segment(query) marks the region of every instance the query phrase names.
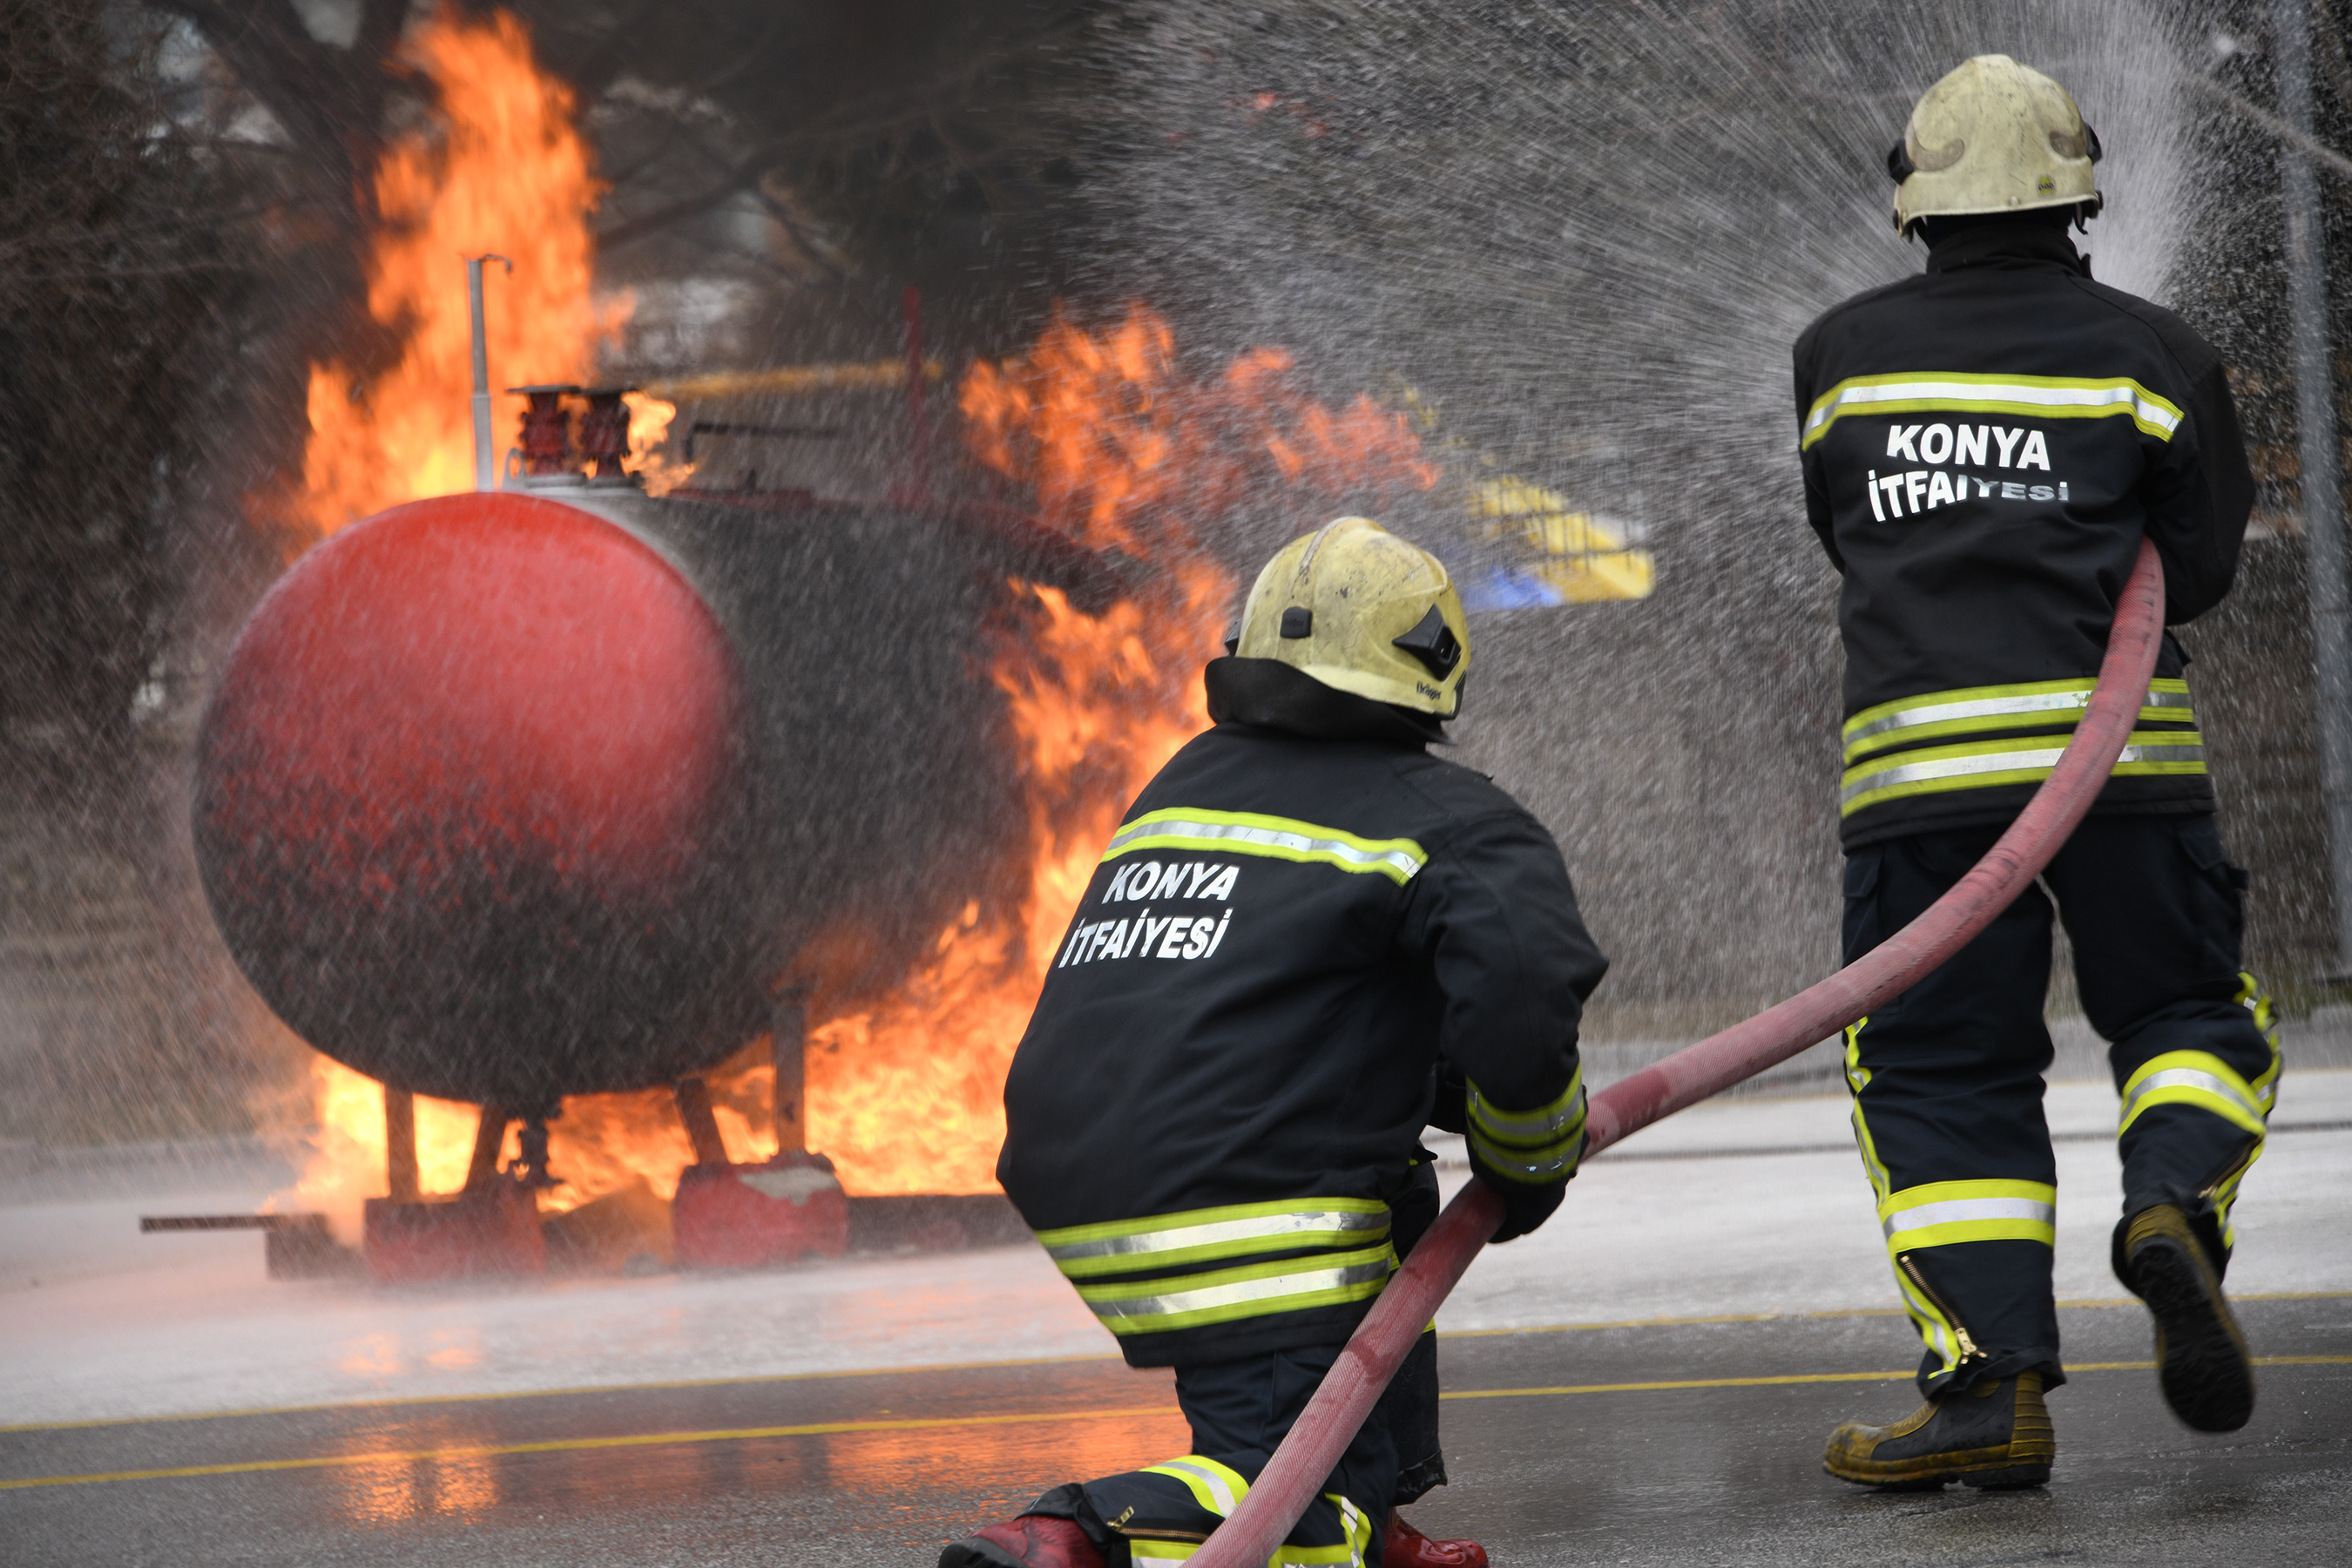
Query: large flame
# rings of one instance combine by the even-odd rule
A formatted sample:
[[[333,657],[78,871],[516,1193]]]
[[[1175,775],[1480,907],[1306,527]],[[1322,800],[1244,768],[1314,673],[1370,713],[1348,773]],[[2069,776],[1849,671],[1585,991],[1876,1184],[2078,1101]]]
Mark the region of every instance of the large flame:
[[[1053,588],[1015,583],[1022,619],[995,653],[989,675],[1005,700],[1028,814],[1028,859],[1013,897],[992,912],[972,904],[940,932],[930,955],[884,1004],[814,1027],[807,1061],[807,1131],[855,1194],[989,1190],[1003,1131],[1002,1083],[1054,952],[1122,810],[1169,756],[1208,722],[1198,674],[1223,635],[1236,584],[1199,545],[1204,527],[1244,504],[1286,514],[1297,530],[1324,521],[1335,500],[1429,488],[1438,478],[1403,418],[1364,396],[1336,411],[1304,392],[1286,350],[1255,348],[1205,382],[1181,374],[1168,323],[1131,306],[1120,322],[1094,333],[1058,314],[1025,358],[972,367],[958,394],[974,459],[1035,495],[1040,521],[1091,549],[1115,548],[1139,566],[1134,591],[1098,616],[1082,613]],[[601,311],[591,297],[588,216],[600,194],[565,87],[537,70],[522,26],[503,13],[477,24],[443,12],[418,32],[412,56],[442,89],[440,119],[387,153],[376,180],[385,226],[370,268],[370,313],[402,334],[402,357],[363,384],[341,365],[313,369],[303,511],[322,532],[401,500],[468,488],[472,481],[467,321],[458,258],[488,250],[515,259],[512,281],[494,270],[488,320],[494,372],[503,379],[582,380],[626,305]],[[667,1197],[692,1152],[667,1093],[572,1098],[551,1127],[551,1165],[566,1183],[542,1200],[560,1211],[643,1178]],[[384,1137],[381,1086],[323,1058],[314,1068],[319,1133],[295,1202],[331,1212],[349,1233],[362,1197],[383,1190]],[[715,1110],[730,1158],[761,1159],[776,1148],[761,1117],[772,1073],[758,1047],[710,1077]],[[430,1194],[461,1186],[476,1131],[474,1109],[420,1099],[415,1110],[421,1184]],[[636,446],[675,410],[654,399],[632,399]]]
[[[808,1076],[811,1143],[834,1158],[852,1192],[987,1191],[1004,1131],[1002,1084],[1050,963],[1100,855],[1129,802],[1174,752],[1209,722],[1198,672],[1220,649],[1236,584],[1199,545],[1205,527],[1243,503],[1278,507],[1299,531],[1322,521],[1333,499],[1430,488],[1438,479],[1402,416],[1362,396],[1337,413],[1305,394],[1286,350],[1262,348],[1241,354],[1216,381],[1192,381],[1179,371],[1169,323],[1133,305],[1115,328],[1090,334],[1059,313],[1025,359],[972,367],[958,394],[970,452],[985,466],[1034,491],[1041,521],[1092,548],[1117,547],[1149,569],[1140,587],[1098,616],[1080,613],[1052,588],[1021,585],[1034,611],[1024,637],[1007,642],[990,672],[1007,702],[1029,814],[1030,862],[1019,907],[1001,921],[980,921],[976,906],[940,933],[935,953],[886,1005],[814,1030]]]
[[[373,175],[381,223],[368,263],[368,313],[400,342],[398,360],[372,374],[345,364],[313,365],[307,396],[310,427],[299,511],[322,535],[394,503],[474,488],[469,315],[464,258],[489,254],[509,259],[511,272],[494,262],[485,267],[487,345],[494,395],[494,450],[509,445],[522,401],[498,394],[507,383],[580,383],[593,377],[596,347],[626,322],[629,300],[599,306],[591,291],[594,244],[588,221],[604,190],[576,127],[572,89],[537,67],[523,24],[504,11],[473,21],[444,8],[414,33],[404,53],[437,89],[436,113],[385,151]]]

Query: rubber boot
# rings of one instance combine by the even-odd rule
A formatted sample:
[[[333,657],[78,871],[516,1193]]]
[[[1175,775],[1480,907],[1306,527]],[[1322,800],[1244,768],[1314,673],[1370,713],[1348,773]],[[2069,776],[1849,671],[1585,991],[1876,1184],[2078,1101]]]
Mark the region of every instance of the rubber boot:
[[[2186,1426],[2202,1432],[2228,1432],[2242,1428],[2251,1416],[2256,1394],[2249,1349],[2225,1299],[2212,1260],[2181,1208],[2161,1204],[2128,1217],[2118,1226],[2116,1251],[2117,1278],[2147,1304],[2155,1322],[2155,1350],[2163,1397]]]
[[[1913,1415],[1886,1427],[1844,1423],[1831,1435],[1823,1465],[1829,1474],[1853,1483],[1898,1489],[1929,1489],[1956,1480],[1974,1488],[2036,1487],[2048,1481],[2055,1452],[2054,1436],[2044,1402],[2042,1373],[2031,1371],[1957,1392],[1948,1389],[1931,1397]]]
[[[1441,1540],[1428,1537],[1403,1520],[1400,1512],[1391,1510],[1385,1523],[1381,1568],[1486,1568],[1488,1556],[1482,1545],[1469,1540]]]
[[[939,1568],[1106,1568],[1106,1558],[1074,1521],[1033,1513],[1021,1515],[1009,1521],[986,1527],[973,1535],[948,1544],[939,1559]]]

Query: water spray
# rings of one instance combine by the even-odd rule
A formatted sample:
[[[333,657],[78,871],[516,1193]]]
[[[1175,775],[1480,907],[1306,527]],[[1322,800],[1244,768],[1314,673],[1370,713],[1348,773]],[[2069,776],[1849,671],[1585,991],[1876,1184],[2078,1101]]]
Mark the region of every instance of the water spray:
[[[2126,745],[2154,669],[2163,629],[2164,576],[2154,545],[2145,538],[2116,615],[2095,689],[2084,717],[2048,779],[1982,860],[1926,911],[1879,947],[1797,995],[1651,1066],[1592,1097],[1588,1112],[1587,1158],[1638,1130],[1797,1055],[1917,983],[1990,923],[2045,867],[2094,804]],[[1191,1559],[1191,1568],[1254,1568],[1270,1558],[1330,1474],[1412,1346],[1503,1218],[1501,1199],[1475,1178],[1457,1194],[1413,1249],[1349,1341],[1302,1415],[1236,1509]]]

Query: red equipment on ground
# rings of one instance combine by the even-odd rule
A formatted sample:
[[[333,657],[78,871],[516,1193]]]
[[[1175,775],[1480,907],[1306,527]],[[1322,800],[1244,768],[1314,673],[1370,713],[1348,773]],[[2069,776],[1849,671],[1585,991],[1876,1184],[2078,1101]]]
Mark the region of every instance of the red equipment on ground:
[[[2154,544],[2146,539],[2117,607],[2096,690],[2049,779],[1983,859],[1928,910],[1878,948],[1802,993],[1631,1076],[1592,1098],[1588,1113],[1587,1157],[1658,1120],[1798,1054],[1917,982],[1978,934],[2037,876],[2090,809],[2127,741],[2153,671],[2163,628],[2164,575]],[[1490,1189],[1474,1180],[1456,1194],[1375,1302],[1296,1425],[1235,1510],[1191,1559],[1190,1568],[1253,1568],[1269,1558],[1332,1470],[1418,1335],[1499,1224],[1502,1205]]]

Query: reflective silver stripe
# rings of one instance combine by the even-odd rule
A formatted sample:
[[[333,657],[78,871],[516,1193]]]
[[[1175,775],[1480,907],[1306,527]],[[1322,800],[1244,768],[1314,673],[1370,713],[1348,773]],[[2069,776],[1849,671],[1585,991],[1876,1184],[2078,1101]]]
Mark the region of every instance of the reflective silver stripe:
[[[1992,403],[2017,404],[2053,409],[2116,409],[2159,429],[2168,440],[2182,417],[2177,409],[2147,395],[2128,379],[2088,385],[2052,386],[1922,376],[1909,380],[1843,385],[1811,410],[1805,426],[1808,437],[1847,411],[1885,404],[1929,402],[1954,405],[1954,412],[1971,412],[1968,405]]]
[[[1352,1244],[1358,1232],[1383,1232],[1391,1223],[1387,1210],[1369,1212],[1307,1208],[1269,1215],[1217,1221],[1050,1246],[1045,1249],[1058,1263],[1082,1258],[1118,1256],[1144,1256],[1231,1241],[1320,1236],[1331,1237],[1334,1245]]]
[[[2014,1219],[2054,1226],[2055,1205],[2016,1196],[1947,1200],[1926,1204],[1890,1214],[1882,1223],[1883,1235],[1891,1242],[1898,1234],[1945,1225],[1990,1220]]]
[[[1951,720],[2001,715],[2018,715],[2085,709],[2095,683],[2084,682],[2080,689],[1933,704],[1895,712],[1846,731],[1844,738],[1848,743],[1893,731]]]
[[[1213,1509],[1222,1517],[1231,1517],[1238,1500],[1223,1478],[1202,1466],[1189,1462],[1186,1458],[1176,1458],[1146,1468],[1148,1473],[1179,1472],[1198,1479],[1209,1491],[1213,1499]],[[1247,1495],[1245,1482],[1243,1495]]]
[[[1213,1309],[1271,1301],[1385,1279],[1392,1270],[1391,1259],[1383,1259],[1340,1268],[1301,1271],[1161,1294],[1115,1298],[1088,1298],[1087,1303],[1099,1318],[1129,1320],[1175,1315]]]
[[[2095,683],[2085,681],[2077,689],[1935,703],[1899,710],[1860,724],[1847,726],[1843,737],[1847,745],[1893,731],[1949,721],[1990,717],[2066,712],[2087,709]],[[2142,706],[2146,709],[2192,710],[2192,700],[2189,693],[2150,689]]]
[[[1481,1162],[1504,1176],[1541,1185],[1564,1177],[1575,1168],[1585,1142],[1581,1130],[1559,1152],[1540,1159],[1531,1159],[1528,1151],[1495,1144],[1474,1127],[1467,1135],[1467,1142]]]
[[[1108,859],[1137,841],[1162,837],[1216,841],[1242,846],[1286,849],[1298,854],[1333,859],[1351,868],[1385,871],[1407,881],[1426,863],[1425,858],[1404,848],[1370,849],[1347,840],[1255,825],[1164,818],[1141,821],[1121,829],[1111,841],[1103,857]]]
[[[1920,781],[2025,769],[2053,767],[2064,752],[2062,746],[2027,751],[1990,752],[1932,762],[1893,765],[1864,775],[1845,786],[1841,793],[1841,805],[1873,790]]]
[[[1533,1144],[1553,1141],[1559,1133],[1580,1123],[1586,1113],[1586,1098],[1580,1084],[1566,1104],[1554,1112],[1516,1115],[1499,1110],[1481,1095],[1474,1084],[1469,1089],[1469,1112],[1484,1130],[1494,1136]]]
[[[2185,1087],[2200,1089],[2241,1107],[2258,1121],[2266,1121],[2266,1106],[2249,1100],[2226,1079],[2217,1075],[2194,1068],[2174,1068],[2153,1073],[2136,1085],[2122,1105],[2121,1121],[2128,1122],[2142,1100],[2158,1089]]]
[[[1843,805],[1874,790],[1921,781],[2012,771],[2044,770],[2054,767],[2064,751],[2063,745],[2029,751],[1997,752],[1919,763],[1897,763],[1861,776],[1841,789],[1840,800]],[[2135,745],[2122,748],[2115,764],[2119,768],[2132,763],[2205,762],[2205,750],[2200,745]]]

